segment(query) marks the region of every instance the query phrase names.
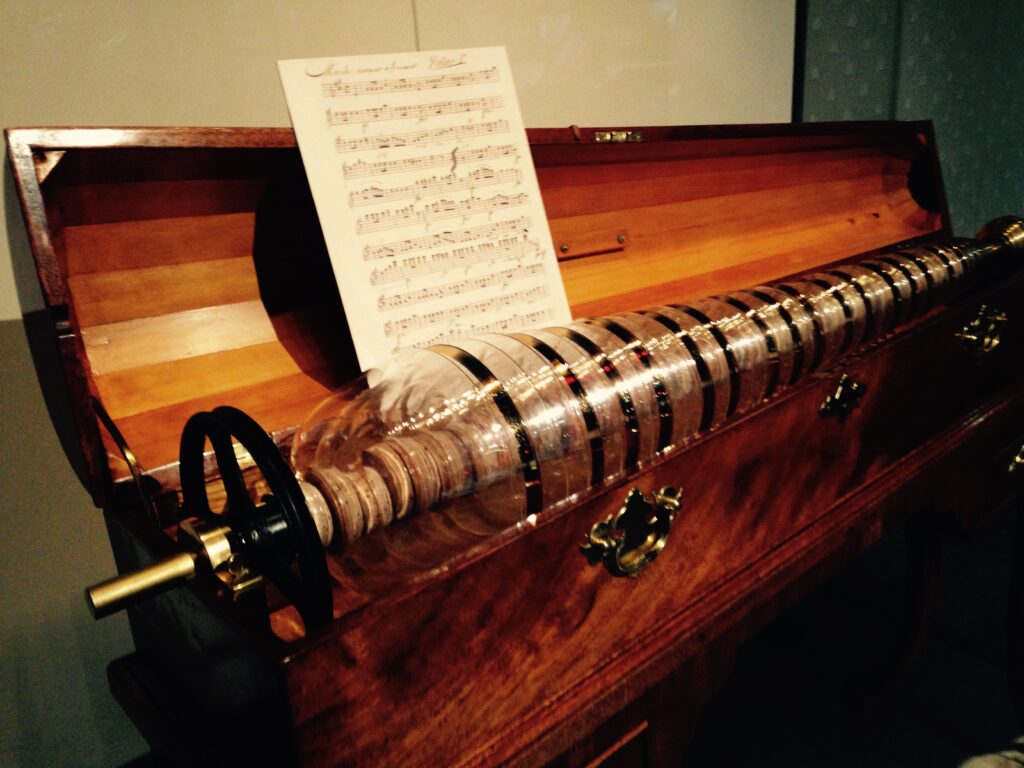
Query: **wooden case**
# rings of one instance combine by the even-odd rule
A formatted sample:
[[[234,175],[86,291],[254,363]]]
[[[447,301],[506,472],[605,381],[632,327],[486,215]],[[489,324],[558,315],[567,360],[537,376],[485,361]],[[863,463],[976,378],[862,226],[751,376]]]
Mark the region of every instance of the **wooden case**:
[[[273,590],[255,589],[235,599],[210,575],[129,610],[138,653],[110,668],[113,690],[160,756],[186,764],[280,759],[307,765],[416,765],[581,764],[612,745],[644,740],[649,763],[669,758],[690,696],[697,700],[709,649],[732,646],[835,565],[876,539],[890,523],[917,509],[956,506],[968,513],[991,506],[1012,491],[993,468],[1011,460],[1024,406],[1010,361],[1021,349],[1011,321],[992,355],[971,356],[955,336],[985,304],[1018,314],[1020,280],[1010,272],[858,352],[584,504],[541,518],[530,532],[496,542],[481,556],[414,588],[374,600],[334,590],[334,622],[308,635]],[[7,131],[9,151],[73,408],[90,491],[104,510],[118,567],[127,571],[174,551],[178,438],[191,413],[227,403],[247,411],[284,445],[305,414],[333,389],[359,374],[292,132],[286,129],[18,129]],[[845,124],[531,131],[534,159],[571,306],[576,317],[638,309],[755,285],[903,243],[926,242],[951,236],[932,132],[928,123]],[[681,485],[686,497],[664,553],[636,579],[618,579],[588,564],[578,550],[592,524],[618,508],[628,487],[653,488]],[[863,402],[845,421],[821,418],[818,408],[844,372],[866,386]],[[138,461],[139,483],[158,503],[155,517],[140,503],[123,447]]]

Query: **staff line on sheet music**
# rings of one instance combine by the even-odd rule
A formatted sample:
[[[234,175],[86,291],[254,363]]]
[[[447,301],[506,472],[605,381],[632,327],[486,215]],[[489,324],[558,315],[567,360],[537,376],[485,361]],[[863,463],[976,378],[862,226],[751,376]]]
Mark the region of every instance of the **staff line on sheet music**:
[[[499,49],[477,48],[457,51],[283,62],[280,67],[298,135],[302,135],[303,159],[318,160],[307,168],[318,209],[331,217],[325,235],[346,304],[366,322],[354,345],[367,366],[378,365],[393,345],[410,346],[476,333],[566,322],[568,315],[537,184],[530,162],[531,155],[505,53]],[[522,291],[544,285],[546,294],[526,302]],[[411,318],[385,335],[384,322],[401,320]],[[437,325],[419,325],[423,318],[439,309],[451,310],[430,316]]]
[[[326,97],[348,96],[411,91],[420,91],[485,83],[498,82],[500,77],[496,66],[488,69],[459,74],[429,75],[421,77],[358,81],[349,83],[339,80],[322,83],[320,92]]]
[[[550,319],[552,310],[548,309],[525,313],[516,313],[509,317],[481,324],[474,323],[438,334],[424,341],[416,343],[416,347],[423,347],[486,333],[507,331],[532,327]]]
[[[339,136],[335,138],[335,153],[342,153],[378,149],[387,149],[412,145],[418,146],[445,141],[470,138],[483,135],[508,133],[510,126],[507,120],[502,119],[493,121],[410,132],[371,136],[350,139]]]
[[[363,250],[364,261],[372,261],[414,251],[430,249],[446,244],[453,244],[481,239],[491,239],[528,230],[533,221],[528,217],[519,217],[506,221],[502,221],[459,230],[451,230],[429,235],[374,245],[366,245]]]
[[[481,187],[508,184],[518,185],[521,181],[521,171],[517,168],[497,170],[485,166],[466,175],[450,174],[419,179],[412,184],[387,188],[372,186],[351,192],[349,196],[349,207],[358,207],[413,198],[418,200],[423,196],[429,196],[447,192],[471,190]]]
[[[489,145],[476,149],[456,149],[451,152],[425,155],[395,160],[368,162],[361,160],[351,163],[342,163],[343,177],[348,180],[386,174],[401,173],[425,168],[456,166],[460,164],[492,159],[511,157],[518,159],[517,149],[511,143],[503,145]]]
[[[373,269],[370,274],[370,282],[374,287],[411,279],[420,276],[451,270],[467,268],[480,264],[504,260],[520,260],[538,255],[540,248],[536,242],[515,237],[500,240],[497,244],[490,242],[485,242],[451,251],[443,251],[405,258],[382,269]]]
[[[382,312],[477,290],[490,287],[507,288],[509,284],[535,276],[543,272],[543,264],[531,264],[523,267],[509,269],[477,277],[465,279],[437,286],[388,295],[381,295],[378,299],[378,309]]]
[[[421,120],[436,116],[469,112],[480,112],[484,114],[504,107],[504,99],[500,95],[462,100],[456,100],[400,106],[385,105],[357,110],[336,110],[329,108],[326,111],[327,126],[355,124],[364,124],[374,122],[413,118]]]
[[[495,297],[450,308],[422,314],[412,314],[399,319],[386,321],[384,327],[386,337],[396,336],[435,324],[444,320],[453,321],[464,317],[492,312],[521,301],[526,302],[534,301],[547,295],[549,290],[546,285],[542,285]]]
[[[368,213],[356,220],[356,233],[361,234],[420,224],[426,224],[447,219],[468,217],[477,214],[526,205],[529,198],[524,192],[511,195],[498,194],[485,198],[471,196],[463,200],[442,199],[438,201],[426,204],[418,209],[415,203],[395,210],[388,209],[383,211]]]

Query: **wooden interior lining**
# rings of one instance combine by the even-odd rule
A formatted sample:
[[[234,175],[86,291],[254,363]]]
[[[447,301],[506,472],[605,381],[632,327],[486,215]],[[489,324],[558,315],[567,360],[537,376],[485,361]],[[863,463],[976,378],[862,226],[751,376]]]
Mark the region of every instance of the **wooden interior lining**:
[[[267,179],[208,178],[149,181],[134,180],[72,184],[61,189],[58,196],[61,207],[65,212],[64,225],[71,226],[252,211],[257,206],[267,187]]]
[[[883,193],[878,179],[862,179],[790,188],[784,202],[770,191],[551,221],[554,242],[571,241],[579,232],[621,229],[629,231],[630,248],[620,251],[560,263],[569,302],[575,314],[589,315],[640,308],[653,302],[675,301],[765,282],[912,237],[939,227],[939,215],[926,215],[903,188]]]
[[[584,179],[588,183],[596,183],[645,179],[659,179],[664,176],[721,172],[725,174],[770,168],[778,170],[777,183],[784,186],[787,174],[832,163],[855,163],[884,157],[906,162],[906,158],[879,152],[878,147],[845,147],[827,150],[759,154],[727,157],[638,157],[628,161],[593,162],[586,166],[560,164],[540,165],[536,169],[544,191],[563,186],[576,186]]]
[[[692,126],[676,129],[669,127],[642,130],[643,141],[635,143],[606,143],[567,141],[563,131],[542,129],[533,132],[531,150],[537,167],[570,166],[586,166],[603,163],[633,163],[653,158],[663,162],[672,159],[695,158],[724,159],[738,157],[743,158],[804,153],[819,155],[832,151],[864,147],[870,152],[887,154],[909,158],[919,150],[924,140],[923,136],[911,138],[906,131],[894,132],[891,125],[862,126],[860,130],[846,130],[847,126],[836,125],[839,130],[832,131],[820,125],[775,126],[783,130],[771,135],[757,135],[741,126]],[[544,133],[554,135],[554,139],[545,141]],[[782,131],[791,131],[790,135],[782,135]],[[806,126],[807,132],[799,131]]]
[[[887,215],[894,203],[909,199],[906,191],[899,188],[888,191],[885,179],[876,177],[846,179],[788,187],[784,196],[777,190],[765,190],[636,207],[621,203],[618,209],[550,219],[552,230],[569,234],[625,227],[635,234],[675,236],[673,250],[686,247],[695,241],[713,239],[732,232],[758,232],[765,241],[773,231],[784,231],[793,226],[793,214],[798,212],[818,223],[839,223],[851,227],[850,218],[865,215],[876,221]],[[724,258],[744,258],[746,253],[723,253]]]
[[[67,271],[69,275],[187,263],[194,261],[240,257],[251,257],[253,247],[254,213],[247,212],[153,219],[144,219],[96,224],[72,225],[63,227]]]
[[[260,300],[242,302],[206,307],[162,315],[82,328],[82,334],[94,376],[101,376],[109,373],[210,354],[220,351],[272,342],[276,339],[274,326]]]
[[[75,306],[79,324],[84,328],[211,306],[255,300],[259,298],[259,290],[252,258],[248,257],[213,259],[184,264],[175,264],[72,275],[68,276],[68,284]]]
[[[201,394],[193,392],[179,401],[131,415],[117,418],[117,423],[123,435],[145,469],[153,469],[178,461],[178,438],[187,419],[196,412],[209,410],[221,405],[230,404],[243,410],[268,429],[300,424],[311,411],[331,393],[332,388],[305,374],[295,374],[212,393]],[[119,472],[116,477],[124,477],[128,475],[126,468],[114,466]]]
[[[544,199],[548,218],[556,218],[586,212],[597,213],[625,208],[699,199],[708,200],[739,193],[787,189],[792,187],[831,181],[874,178],[890,175],[905,178],[909,164],[889,158],[871,156],[862,158],[825,161],[812,167],[798,165],[793,167],[769,164],[718,169],[709,161],[678,161],[663,169],[660,175],[633,173],[641,168],[614,166],[602,168],[603,173],[582,173],[574,181],[564,178],[552,179],[564,174],[539,172],[539,178],[544,186]]]
[[[97,390],[110,415],[117,419],[203,396],[225,392],[236,388],[241,384],[260,384],[301,373],[301,368],[281,343],[275,342],[221,351],[211,354],[117,371],[93,378]]]
[[[289,287],[284,297],[327,308],[320,317],[303,317],[308,305],[278,304],[274,295],[281,281],[311,282],[290,274],[293,253],[318,259],[316,214],[301,195],[305,189],[296,150],[201,148],[70,150],[45,181],[52,229],[71,297],[73,320],[82,336],[95,389],[145,467],[174,462],[181,426],[191,413],[226,403],[239,405],[271,431],[295,425],[344,377],[325,363],[338,357],[330,341],[346,335],[342,313],[326,300]],[[624,251],[566,261],[561,265],[574,315],[593,315],[649,306],[752,285],[940,229],[940,215],[926,213],[907,193],[907,168],[919,145],[904,131],[897,140],[873,133],[759,136],[701,136],[698,130],[684,141],[657,141],[631,146],[560,143],[534,146],[533,151],[555,242],[601,233],[629,232]],[[267,259],[256,265],[257,217],[270,202],[278,218],[269,222],[272,261],[288,265],[267,276]]]

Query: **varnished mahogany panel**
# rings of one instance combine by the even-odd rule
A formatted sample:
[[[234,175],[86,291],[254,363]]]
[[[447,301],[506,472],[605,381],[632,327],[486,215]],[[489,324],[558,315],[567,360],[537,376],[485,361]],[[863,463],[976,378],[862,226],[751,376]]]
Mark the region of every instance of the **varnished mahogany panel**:
[[[187,264],[166,265],[126,270],[115,270],[71,275],[68,281],[69,289],[75,301],[76,313],[82,328],[134,319],[252,300],[259,297],[257,279],[250,256],[224,259],[210,259]]]
[[[1016,311],[1019,281],[962,300],[843,364],[868,389],[859,407],[843,424],[816,413],[841,371],[826,371],[740,421],[661,461],[633,480],[548,519],[524,535],[487,544],[470,561],[411,590],[373,599],[335,587],[335,623],[306,637],[292,610],[269,590],[269,618],[258,610],[259,675],[273,682],[274,727],[288,734],[302,764],[429,765],[539,764],[554,757],[721,636],[729,647],[811,579],[869,542],[912,500],[963,494],[952,470],[978,455],[1003,456],[1019,434],[1020,392],[1009,383],[1021,342],[1010,334],[994,355],[974,361],[952,336],[986,300]],[[289,432],[332,386],[355,377],[354,358],[330,272],[290,130],[82,130],[9,133],[11,155],[48,304],[62,330],[61,342],[94,482],[108,471],[127,476],[113,446],[97,432],[89,397],[100,397],[154,481],[173,490],[178,435],[188,415],[226,402],[243,408],[271,431]],[[928,124],[644,128],[645,142],[629,145],[595,145],[592,129],[538,130],[530,133],[555,244],[571,244],[561,263],[575,314],[602,314],[745,287],[904,241],[950,233]],[[201,672],[181,682],[186,701],[203,700],[208,684],[228,717],[232,699],[212,656],[244,654],[250,639],[238,639],[231,599],[203,582],[133,611],[136,640],[167,676],[189,667]],[[636,580],[614,579],[599,567],[588,567],[577,550],[592,522],[617,509],[630,483],[649,490],[668,483],[685,488],[684,504],[664,554]],[[159,546],[114,546],[145,562],[143,551],[164,552],[170,539],[137,518]],[[625,726],[628,735],[651,726],[642,719]],[[330,556],[331,574],[342,579],[340,560]],[[985,471],[964,474],[973,490]],[[193,638],[196,626],[218,628]]]
[[[176,216],[169,218],[140,219],[102,224],[65,225],[63,229],[68,274],[75,274],[130,269],[187,263],[195,260],[252,257],[254,221],[252,212],[195,216]]]
[[[738,643],[833,568],[874,541],[905,514],[938,501],[940,510],[956,504],[959,496],[980,492],[977,473],[993,446],[1006,444],[1024,422],[1024,393],[1018,383],[1004,387],[992,398],[904,457],[872,483],[841,500],[826,514],[675,616],[665,616],[658,632],[640,626],[613,667],[596,670],[560,696],[524,704],[531,714],[513,723],[495,723],[487,744],[470,749],[463,738],[441,730],[451,724],[427,713],[413,725],[431,729],[437,745],[405,765],[427,765],[441,751],[444,764],[540,766],[561,755],[551,768],[588,764],[586,760],[645,722],[646,756],[659,752],[660,740],[649,729],[656,728],[669,740],[684,735],[703,697],[718,684]],[[225,714],[210,713],[203,694],[209,680],[195,675],[177,676],[175,689],[165,690],[147,674],[132,697],[118,696],[136,719],[153,715],[152,698],[174,711],[167,721],[138,723],[149,739],[159,728],[168,731],[149,743],[161,758],[177,755],[183,742],[198,750],[173,765],[194,765],[199,756],[225,755],[253,765],[287,740],[272,727],[208,729],[211,720],[222,725]],[[329,686],[321,680],[357,663],[340,645],[319,648],[322,638],[303,654],[317,654],[296,676],[297,696],[313,695]],[[335,723],[326,716],[305,726],[320,740],[319,751],[306,753],[301,765],[353,764],[343,760],[346,748],[325,749],[332,736],[340,744],[349,743],[350,731],[334,731]],[[147,664],[162,662],[161,676],[189,666],[172,637],[154,637],[158,623],[152,623],[145,649],[161,648],[159,655],[142,654]],[[470,645],[468,659],[460,646],[450,657],[435,659],[442,669],[465,662],[464,675],[482,689],[504,684],[482,674],[475,665],[480,649]],[[439,585],[416,597],[457,616],[461,588],[458,582]],[[518,595],[519,572],[509,560],[490,574],[505,578],[487,592]],[[430,608],[412,615],[400,605],[387,608],[382,633],[409,615],[409,626],[425,621]],[[143,605],[136,613],[165,618],[172,612],[170,601],[185,606],[192,596],[158,598],[160,611]],[[612,717],[659,680],[662,693],[641,706],[630,706],[620,719]],[[237,679],[233,689],[241,701],[253,694],[261,675]],[[215,656],[223,660],[241,652],[228,632]],[[515,621],[505,621],[506,602],[501,602],[484,622],[497,621],[515,631]],[[584,746],[565,752],[594,729],[596,753]],[[664,697],[671,692],[679,702],[666,713]],[[401,662],[379,671],[385,676],[404,670]],[[489,707],[473,712],[468,722],[490,715]],[[658,561],[640,579],[653,576],[664,562]],[[396,699],[408,679],[394,681]],[[435,644],[442,628],[424,638]],[[471,620],[478,606],[467,609],[465,620]],[[318,685],[302,684],[305,673]],[[537,555],[524,545],[518,554]],[[371,722],[366,726],[377,730],[386,724]],[[454,724],[464,734],[466,720]],[[575,546],[570,530],[565,543]],[[282,756],[278,764],[292,763]]]
[[[941,205],[908,185],[908,174],[919,174],[929,161],[925,136],[877,137],[875,143],[862,143],[850,136],[842,146],[824,145],[813,151],[788,145],[752,142],[726,156],[709,154],[711,142],[646,142],[635,146],[578,144],[568,147],[534,146],[539,178],[569,300],[578,315],[634,309],[645,302],[698,297],[743,285],[767,281],[904,240],[928,236],[942,228]],[[721,152],[729,152],[729,141],[722,141]]]
[[[595,315],[696,298],[762,283],[815,268],[898,240],[907,233],[906,224],[918,217],[922,225],[933,223],[902,190],[890,194],[884,204],[848,181],[795,187],[784,200],[771,193],[734,195],[722,200],[705,200],[644,210],[639,221],[624,220],[621,213],[583,216],[551,222],[555,240],[573,241],[579,234],[592,230],[629,233],[627,249],[562,262],[563,279],[575,314]],[[722,221],[724,210],[737,213]],[[822,206],[822,195],[830,202]]]
[[[953,334],[977,311],[977,300],[1014,302],[1012,285],[922,323],[850,363],[844,370],[868,387],[863,402],[844,423],[818,415],[819,404],[834,388],[838,372],[820,374],[812,384],[668,459],[636,479],[529,533],[469,568],[397,604],[367,608],[299,645],[286,668],[303,761],[309,764],[487,764],[525,748],[535,733],[523,723],[546,724],[589,707],[581,691],[615,686],[680,639],[727,609],[743,614],[742,601],[767,599],[758,583],[785,571],[784,583],[841,551],[845,527],[864,497],[908,481],[906,465],[925,445],[939,451],[950,433],[965,434],[972,428],[971,403],[987,398],[1007,382],[977,373],[979,365],[1000,368],[1015,352],[969,364]],[[577,550],[592,523],[616,510],[630,484],[650,491],[665,484],[684,487],[684,501],[665,551],[638,579],[614,579],[600,567],[589,567]]]
[[[202,395],[193,392],[191,398],[118,419],[118,424],[125,438],[139,456],[147,457],[142,466],[151,469],[178,462],[178,443],[167,439],[167,433],[175,429],[179,435],[187,419],[193,414],[229,402],[248,413],[261,424],[297,424],[331,392],[331,388],[304,374],[276,378],[265,383],[232,388]]]
[[[90,357],[94,376],[121,370],[194,357],[224,349],[239,348],[271,342],[275,339],[274,327],[258,298],[246,301],[222,304],[149,317],[83,327],[82,336]],[[190,344],[182,346],[179,339],[189,337]]]

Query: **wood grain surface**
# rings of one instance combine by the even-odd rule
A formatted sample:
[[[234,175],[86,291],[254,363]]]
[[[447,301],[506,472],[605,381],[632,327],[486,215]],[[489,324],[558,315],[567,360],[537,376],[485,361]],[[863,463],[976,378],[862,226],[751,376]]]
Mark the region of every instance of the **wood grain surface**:
[[[820,375],[809,387],[716,434],[631,480],[511,543],[457,575],[439,581],[400,603],[373,609],[301,644],[286,668],[303,762],[310,764],[427,765],[436,761],[481,766],[510,759],[556,719],[590,708],[584,691],[626,680],[680,639],[712,635],[701,627],[727,609],[744,615],[743,601],[770,599],[761,581],[784,571],[780,587],[841,552],[844,526],[862,523],[861,515],[880,487],[893,491],[914,478],[907,464],[927,446],[939,451],[952,433],[961,437],[976,426],[968,416],[971,404],[995,395],[996,377],[974,376],[953,334],[978,308],[969,303],[932,319],[855,360],[844,370],[867,387],[864,400],[845,423],[818,416],[818,406],[834,387],[838,372]],[[666,484],[684,488],[684,507],[674,523],[668,548],[638,579],[614,579],[600,567],[589,567],[577,550],[592,523],[614,511],[633,484],[648,492]]]
[[[1011,483],[992,474],[1021,436],[1024,402],[1015,365],[1023,344],[1012,321],[997,352],[977,359],[964,351],[954,335],[986,303],[1019,315],[1019,278],[979,289],[921,320],[613,487],[461,555],[450,540],[435,543],[446,570],[426,577],[387,559],[389,530],[328,558],[334,585],[335,622],[308,635],[291,608],[268,588],[269,615],[259,615],[260,674],[273,681],[272,710],[303,765],[577,765],[639,744],[652,761],[670,764],[678,745],[672,717],[691,722],[699,701],[722,675],[737,644],[818,578],[868,544],[915,505],[960,506],[968,523],[1013,491]],[[7,132],[9,152],[47,304],[53,318],[97,502],[128,471],[96,424],[92,397],[99,398],[154,481],[173,491],[178,437],[188,415],[228,402],[249,412],[269,431],[289,432],[330,389],[357,377],[354,354],[292,134],[284,129],[26,129]],[[643,129],[641,144],[596,144],[594,128],[531,131],[532,149],[572,309],[577,316],[636,309],[747,287],[906,241],[920,241],[951,234],[931,128],[926,122]],[[212,685],[226,717],[243,729],[252,679],[228,691],[220,677],[181,674],[181,668],[216,669],[210,648],[225,658],[246,657],[251,643],[233,623],[238,608],[224,592],[201,585],[132,610],[139,651],[194,702]],[[586,562],[577,549],[592,524],[616,510],[633,484],[648,492],[666,484],[684,488],[684,503],[664,552],[637,579],[618,579]],[[817,413],[842,371],[867,386],[863,400],[844,423]],[[143,519],[134,524],[167,548],[171,540]],[[384,552],[379,569],[359,571]],[[217,627],[193,638],[192,626]],[[684,702],[670,683],[693,694]]]
[[[7,132],[10,153],[49,306],[69,319],[81,360],[73,376],[83,377],[116,421],[270,385],[274,380],[308,376],[311,391],[357,372],[339,299],[319,289],[330,269],[291,131],[283,129],[22,129]],[[625,247],[594,255],[571,251],[561,267],[574,316],[596,315],[666,303],[756,284],[903,240],[930,236],[944,228],[940,185],[932,182],[939,204],[926,211],[907,191],[907,170],[934,155],[928,124],[859,124],[807,126],[743,126],[643,129],[644,143],[595,145],[592,129],[530,131],[530,139],[557,252],[565,243],[601,250],[600,240],[626,234]],[[83,448],[92,459],[95,488],[126,477],[122,461],[102,444],[85,401],[77,403]],[[175,418],[162,427],[155,415],[148,424],[156,432],[132,446],[143,466],[162,466],[173,455],[180,423]],[[322,323],[283,339],[288,313],[320,306]],[[286,408],[262,410],[293,422],[302,417]],[[296,426],[275,421],[263,425],[272,432]]]

